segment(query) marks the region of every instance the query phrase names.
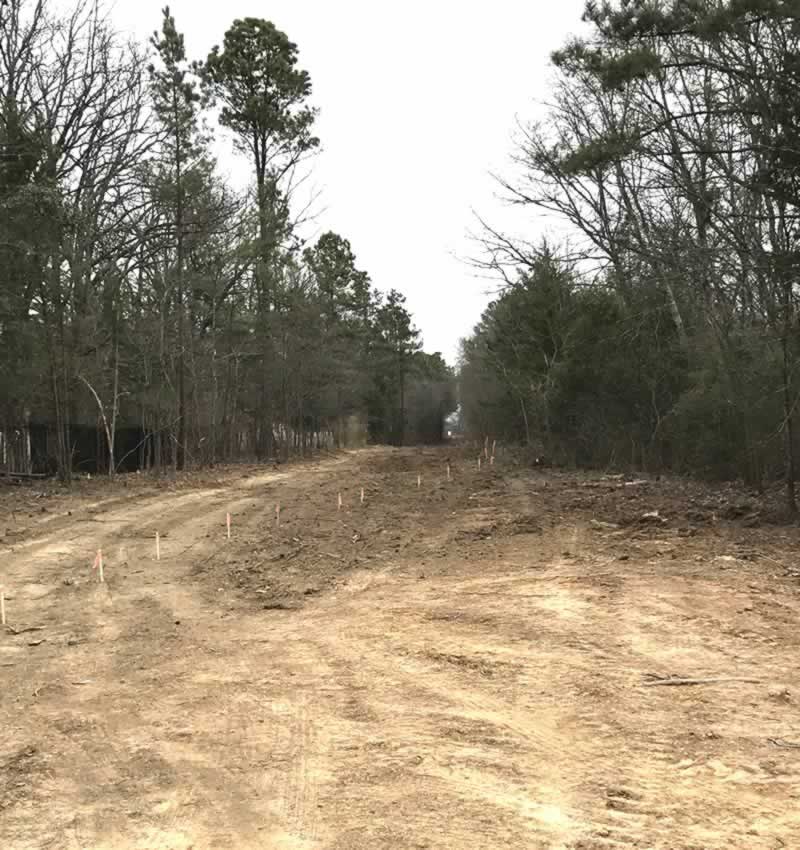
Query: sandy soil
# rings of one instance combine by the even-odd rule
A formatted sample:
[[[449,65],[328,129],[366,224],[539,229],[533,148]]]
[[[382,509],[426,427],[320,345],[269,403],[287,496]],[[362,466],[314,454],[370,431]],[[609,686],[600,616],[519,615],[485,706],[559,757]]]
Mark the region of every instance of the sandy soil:
[[[42,486],[0,490],[6,533],[0,537],[0,569],[10,628],[0,633],[0,848],[115,850],[470,848],[655,848],[667,850],[800,848],[800,620],[797,529],[766,525],[754,497],[677,482],[641,482],[521,468],[506,458],[479,472],[474,457],[437,450],[370,450],[279,469],[240,468],[159,486],[132,476],[113,485],[89,481],[70,495]],[[101,546],[107,584],[99,585],[91,563]],[[708,680],[700,684],[663,684],[672,677]],[[161,533],[162,561],[155,561],[154,534]],[[232,513],[232,540],[224,535],[227,511]]]

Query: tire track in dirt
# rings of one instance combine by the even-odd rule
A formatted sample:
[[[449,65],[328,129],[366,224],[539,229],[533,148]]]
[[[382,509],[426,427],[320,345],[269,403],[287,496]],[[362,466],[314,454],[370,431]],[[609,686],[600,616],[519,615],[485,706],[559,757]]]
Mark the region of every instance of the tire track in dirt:
[[[32,619],[47,624],[48,640],[71,628],[69,624],[83,621],[90,629],[71,653],[74,663],[41,672],[42,679],[54,678],[70,690],[69,680],[90,677],[92,681],[115,681],[119,675],[141,681],[137,659],[149,656],[141,640],[153,640],[164,622],[176,614],[198,624],[208,623],[208,607],[185,580],[193,568],[186,555],[196,548],[208,550],[208,535],[217,530],[220,543],[212,544],[211,558],[225,550],[224,513],[227,504],[249,522],[260,522],[255,513],[259,491],[271,487],[277,476],[269,474],[243,488],[212,488],[162,499],[121,499],[99,524],[90,523],[91,536],[81,533],[54,537],[40,534],[6,554],[5,581],[15,586],[12,611],[17,623]],[[205,768],[199,749],[185,746],[168,754],[180,762],[193,749],[192,770],[179,770],[180,784],[155,806],[146,808],[147,826],[130,830],[139,836],[137,846],[168,847],[190,846],[190,837],[199,820],[207,822],[209,833],[214,831],[213,821],[231,822],[229,807],[238,805],[230,795],[198,794],[197,773],[206,778],[206,790],[215,771]],[[82,782],[75,789],[83,803],[76,806],[78,832],[99,835],[105,832],[103,810],[89,789],[129,784],[127,768],[131,753],[118,742],[138,738],[141,728],[163,725],[159,716],[146,720],[136,708],[128,718],[107,718],[96,726],[90,751],[95,754],[91,764],[84,764]],[[104,548],[107,586],[92,585],[83,549]],[[24,590],[35,574],[38,587],[48,587],[48,593],[35,599],[35,611]],[[93,683],[81,690],[81,703],[88,707],[102,696]],[[155,528],[162,530],[162,562],[156,563],[152,549]],[[224,752],[215,772],[229,773],[228,789],[235,789],[240,776],[226,770]],[[54,738],[43,742],[58,764],[64,749]],[[148,659],[156,669],[164,656],[164,647],[153,645]],[[76,574],[87,576],[67,592],[60,578]],[[89,654],[82,648],[87,643],[107,646],[110,651]],[[156,750],[149,757],[141,742],[136,750],[138,761],[156,758]],[[202,802],[202,814],[188,803],[196,798]],[[137,560],[141,569],[131,569]]]
[[[435,635],[416,632],[413,642],[408,639],[414,630],[398,629],[395,618],[385,623],[377,612],[375,622],[370,622],[370,635],[363,640],[351,632],[345,633],[335,622],[313,628],[314,634],[336,636],[335,640],[314,639],[314,649],[338,667],[347,666],[349,659],[356,659],[359,670],[382,696],[368,700],[371,728],[378,727],[395,739],[396,746],[430,752],[428,760],[415,771],[415,780],[459,799],[470,799],[489,809],[502,809],[522,821],[533,819],[545,830],[549,822],[558,823],[562,831],[576,831],[571,825],[576,818],[569,804],[572,788],[564,785],[554,767],[563,751],[563,728],[567,711],[558,719],[539,706],[528,709],[486,693],[491,684],[473,678],[471,688],[459,683],[463,671],[442,669],[418,656]],[[447,718],[452,725],[467,723],[489,730],[493,742],[480,748],[486,761],[481,771],[446,766],[453,757],[453,746],[444,741],[432,718]],[[519,778],[508,777],[504,768],[511,750],[515,759],[537,764],[538,784],[528,790],[519,787]],[[347,609],[347,603],[338,602],[335,618],[348,622],[355,613]],[[407,599],[410,608],[425,608],[422,599]],[[392,641],[375,639],[380,631],[393,636]],[[409,713],[408,703],[419,707]],[[573,758],[581,758],[582,752],[572,753]],[[499,740],[505,745],[499,748],[493,744]],[[490,765],[502,765],[498,773]]]
[[[648,649],[638,660],[639,677],[630,668],[630,653],[637,631],[627,620],[619,620],[618,609],[637,604],[621,597],[613,609],[604,608],[604,593],[594,592],[587,598],[580,581],[558,591],[579,594],[579,605],[554,606],[570,615],[560,620],[564,646],[570,646],[570,627],[618,637],[617,645],[580,641],[561,662],[573,665],[573,676],[609,678],[608,696],[617,693],[615,709],[605,717],[589,704],[578,716],[561,706],[554,720],[534,704],[525,708],[487,695],[483,689],[492,685],[474,678],[467,689],[457,684],[464,671],[455,670],[455,676],[424,659],[430,644],[445,652],[449,642],[445,634],[426,630],[427,614],[443,603],[442,594],[415,591],[416,583],[402,587],[403,606],[372,611],[367,632],[362,638],[351,624],[365,615],[341,599],[337,600],[331,622],[314,632],[338,636],[317,650],[343,659],[355,658],[370,680],[397,694],[404,692],[430,715],[437,703],[450,703],[451,716],[460,716],[490,728],[504,728],[511,736],[522,761],[554,762],[556,776],[562,771],[566,776],[574,763],[587,765],[587,776],[564,785],[545,781],[537,770],[538,793],[515,794],[513,780],[494,777],[491,760],[475,772],[463,768],[456,772],[438,765],[424,773],[491,806],[499,800],[513,800],[512,809],[572,836],[576,847],[640,847],[643,832],[662,850],[674,849],[674,828],[660,822],[682,823],[686,833],[706,834],[703,824],[685,816],[686,805],[694,800],[695,788],[682,786],[674,740],[668,736],[647,736],[629,752],[614,750],[614,743],[641,709],[639,675],[647,666]],[[445,601],[449,609],[461,612],[486,604],[462,589],[482,583],[451,582]],[[487,587],[513,586],[517,588],[516,623],[525,616],[525,579],[515,575],[488,580]],[[757,819],[759,811],[776,821],[784,819],[779,808],[767,808],[754,796],[741,813]],[[372,706],[384,727],[403,726],[373,699]],[[482,647],[484,657],[493,652],[491,632],[467,642],[467,646]],[[436,751],[439,742],[426,739],[417,727],[414,740],[425,749]],[[545,668],[540,679],[551,688],[562,681]],[[585,797],[591,788],[598,789],[595,804],[567,803]],[[391,590],[373,581],[370,588],[374,596],[391,596]],[[677,798],[665,805],[663,787],[673,786]],[[538,574],[526,580],[537,588],[542,577]],[[672,632],[679,635],[680,619],[675,618]],[[568,746],[565,751],[565,730],[572,728]],[[347,632],[336,623],[338,619],[351,625]],[[692,728],[692,715],[687,713],[685,727]],[[756,837],[752,847],[767,847]],[[496,638],[501,643],[508,638],[503,633]],[[611,766],[614,780],[605,774]],[[538,601],[540,593],[530,595]]]
[[[688,668],[715,659],[763,666],[772,681],[792,664],[792,608],[767,625],[745,616],[751,631],[781,645],[730,637],[730,608],[745,604],[726,590],[705,606],[716,616],[685,619],[705,585],[680,573],[669,560],[614,565],[612,548],[573,520],[536,535],[485,531],[498,515],[508,520],[517,504],[529,520],[533,506],[518,488],[460,473],[450,489],[414,490],[415,470],[441,468],[441,457],[379,450],[198,493],[109,510],[110,523],[92,523],[113,557],[108,591],[86,583],[62,591],[60,569],[88,571],[80,548],[96,539],[62,532],[42,537],[12,568],[26,589],[15,602],[15,615],[46,618],[48,642],[34,650],[15,638],[15,677],[0,715],[15,742],[38,741],[40,769],[31,773],[26,807],[16,807],[0,826],[0,842],[12,849],[199,850],[213,846],[244,850],[393,850],[400,848],[544,847],[571,850],[645,847],[662,850],[778,849],[769,833],[791,838],[798,772],[790,751],[771,750],[761,739],[788,736],[798,716],[791,696],[767,697],[762,688],[675,689],[641,687],[642,672],[668,670],[679,645]],[[294,536],[307,548],[364,564],[355,572],[337,562],[334,582],[307,598],[302,610],[256,610],[251,585],[239,586],[231,577],[267,562],[258,579],[304,586],[317,558],[271,561],[275,549],[294,552]],[[269,532],[277,494],[288,507],[285,535]],[[168,527],[164,561],[155,564],[149,532]],[[372,500],[362,511],[351,504],[363,480]],[[235,515],[233,542],[224,540],[224,515],[230,505]],[[334,500],[339,489],[346,493],[346,510],[338,516]],[[366,536],[368,545],[354,548],[353,535]]]
[[[288,832],[301,838],[313,841],[317,838],[316,825],[317,811],[316,807],[317,795],[311,767],[315,745],[314,725],[308,703],[308,696],[304,695],[299,698],[295,709],[292,725],[290,752],[292,767],[288,774],[286,783],[282,791]]]

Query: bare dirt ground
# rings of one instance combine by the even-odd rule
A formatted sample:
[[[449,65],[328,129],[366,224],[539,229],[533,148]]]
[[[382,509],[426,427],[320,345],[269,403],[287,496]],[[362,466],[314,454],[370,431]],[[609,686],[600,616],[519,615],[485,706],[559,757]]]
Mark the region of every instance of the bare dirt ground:
[[[8,629],[0,632],[0,848],[104,850],[514,848],[706,850],[800,848],[800,586],[797,529],[770,525],[753,497],[674,481],[636,483],[614,478],[523,469],[505,458],[479,472],[473,456],[452,454],[453,481],[445,479],[446,450],[370,450],[274,470],[249,468],[189,477],[159,488],[135,475],[113,485],[85,481],[70,496],[43,485],[0,489],[0,579],[7,592]],[[98,547],[104,551],[107,584],[99,585],[91,565]],[[232,512],[232,540],[225,540],[225,512]],[[162,536],[162,561],[155,562],[155,531]],[[282,503],[281,527],[274,527],[275,502]]]

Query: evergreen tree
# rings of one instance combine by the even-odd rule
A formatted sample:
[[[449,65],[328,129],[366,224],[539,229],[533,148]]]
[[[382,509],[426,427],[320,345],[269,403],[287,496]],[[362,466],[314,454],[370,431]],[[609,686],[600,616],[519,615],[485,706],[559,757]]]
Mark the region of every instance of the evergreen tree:
[[[177,317],[177,351],[176,364],[177,408],[176,412],[177,432],[175,443],[175,467],[182,470],[185,464],[187,423],[185,350],[186,346],[186,264],[185,249],[186,235],[187,179],[203,151],[198,125],[201,96],[194,71],[188,67],[183,35],[178,32],[169,7],[164,7],[161,34],[155,33],[151,40],[159,61],[159,66],[151,65],[150,71],[154,108],[164,131],[161,164],[166,174],[169,201],[174,213],[174,267],[175,309]]]

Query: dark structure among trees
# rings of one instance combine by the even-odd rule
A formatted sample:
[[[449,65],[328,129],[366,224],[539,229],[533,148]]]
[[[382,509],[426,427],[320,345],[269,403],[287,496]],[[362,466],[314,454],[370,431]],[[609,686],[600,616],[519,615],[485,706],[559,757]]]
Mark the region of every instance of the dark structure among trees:
[[[436,419],[454,406],[451,372],[439,357],[424,355],[400,293],[379,294],[342,236],[327,232],[313,245],[302,244],[292,204],[304,163],[317,147],[309,76],[297,66],[297,47],[268,21],[237,19],[205,62],[188,62],[183,39],[168,8],[148,54],[116,34],[91,0],[78,0],[68,14],[49,0],[8,0],[0,8],[0,469],[60,472],[160,469],[244,458],[284,457],[353,439],[353,421],[362,422],[362,437],[395,442],[439,437]],[[214,113],[234,135],[236,147],[252,162],[255,191],[236,195],[221,180],[210,150],[207,117]]]

